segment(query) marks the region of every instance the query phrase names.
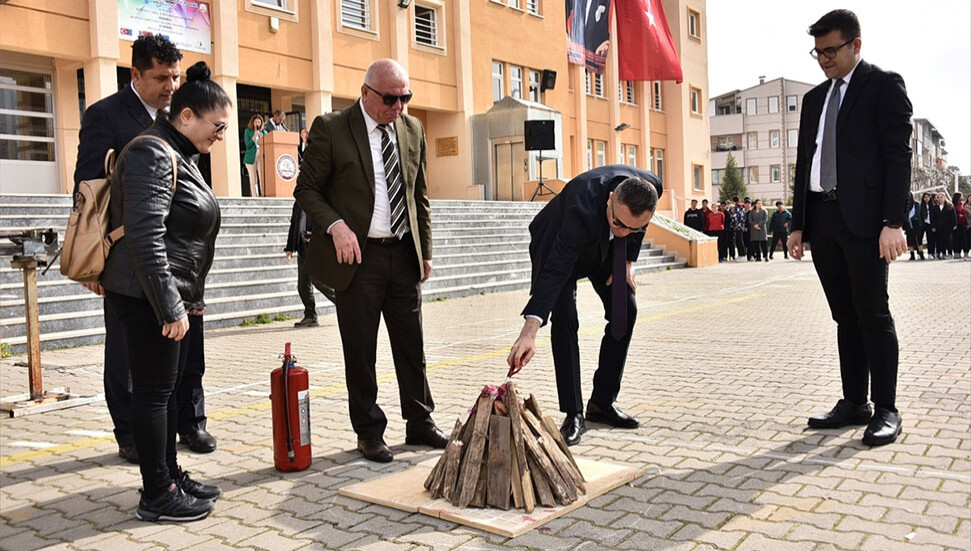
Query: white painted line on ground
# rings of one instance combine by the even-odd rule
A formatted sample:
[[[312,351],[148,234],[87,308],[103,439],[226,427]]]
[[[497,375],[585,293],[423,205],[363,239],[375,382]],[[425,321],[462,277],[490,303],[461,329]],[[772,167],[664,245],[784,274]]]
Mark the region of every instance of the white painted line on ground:
[[[112,435],[112,432],[77,429],[79,430],[71,430],[66,432],[66,434],[73,435],[89,437],[98,438]]]
[[[35,449],[44,449],[56,447],[58,444],[43,442],[19,441],[14,441],[7,444],[12,447],[17,447]]]

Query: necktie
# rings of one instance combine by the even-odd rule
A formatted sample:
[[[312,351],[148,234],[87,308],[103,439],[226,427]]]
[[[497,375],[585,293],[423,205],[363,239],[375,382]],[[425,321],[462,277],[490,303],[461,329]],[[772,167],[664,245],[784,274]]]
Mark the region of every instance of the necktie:
[[[390,133],[387,124],[379,124],[378,127],[382,133],[381,141],[385,172],[391,215],[390,220],[392,233],[400,239],[404,233],[404,224],[407,214],[399,160],[393,143],[390,138]]]
[[[837,184],[836,149],[836,134],[837,118],[840,106],[840,90],[845,81],[838,79],[833,86],[825,115],[820,164],[820,184],[824,192],[829,192],[836,188]]]
[[[611,335],[619,341],[627,332],[627,304],[626,237],[619,237],[615,236],[613,240],[612,295]]]

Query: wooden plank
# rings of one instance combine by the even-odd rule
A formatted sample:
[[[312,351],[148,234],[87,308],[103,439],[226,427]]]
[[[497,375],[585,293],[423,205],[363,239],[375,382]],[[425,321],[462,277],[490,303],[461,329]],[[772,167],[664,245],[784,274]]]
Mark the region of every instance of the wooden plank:
[[[427,488],[433,497],[442,497],[445,493],[445,489],[447,482],[447,473],[449,464],[452,464],[452,469],[454,473],[458,473],[458,465],[461,454],[461,449],[462,443],[456,439],[448,444],[439,461],[435,466],[439,468],[430,487]],[[454,487],[455,481],[453,479],[449,488],[449,496]]]
[[[573,465],[576,467],[576,462],[573,455],[552,418],[548,416],[544,416],[542,419],[542,425],[553,438],[560,449]],[[577,470],[583,476],[578,467]]]
[[[576,466],[562,453],[556,444],[552,436],[548,434],[540,421],[534,416],[532,412],[528,410],[524,412],[524,419],[531,429],[537,435],[538,441],[547,454],[551,461],[565,481],[570,482],[582,493],[586,492],[583,482],[583,478]]]
[[[523,496],[523,487],[521,483],[522,477],[522,471],[519,466],[518,461],[518,457],[516,453],[510,453],[510,485],[512,490],[513,506],[518,509],[521,509],[525,507]]]
[[[531,512],[535,502],[532,498],[533,491],[522,435],[523,425],[518,395],[514,383],[510,382],[505,384],[506,390],[504,397],[504,403],[509,414],[511,435],[513,440],[514,451],[517,459],[516,464],[521,472],[512,476],[512,485],[519,487],[514,489],[514,496],[518,493],[524,497],[523,505],[527,512]]]
[[[439,486],[444,477],[444,465],[445,453],[443,452],[435,466],[425,481],[424,487],[435,493],[432,489],[433,484],[437,481]],[[462,425],[461,421],[457,419],[454,427],[447,444],[446,449],[448,448],[448,445],[457,440],[462,430]]]
[[[560,475],[531,431],[527,429],[523,431],[523,437],[526,447],[528,460],[534,461],[536,466],[542,469],[542,473],[549,482],[552,491],[555,497],[564,503],[570,503],[576,500],[578,496],[576,488],[571,481],[564,480]],[[531,463],[530,467],[532,472],[533,467]],[[533,472],[535,479],[537,473]]]
[[[510,450],[511,439],[509,418],[497,415],[493,415],[490,420],[488,463],[488,480],[486,500],[486,504],[505,510],[509,508],[511,455]]]
[[[479,472],[479,476],[472,499],[470,502],[469,507],[482,508],[486,507],[487,478],[488,476],[488,445],[484,451],[484,456],[482,461],[483,465]]]
[[[532,456],[528,454],[527,459],[530,468],[538,502],[545,507],[552,507],[556,505],[554,496],[549,482],[542,468],[539,467]]]
[[[492,404],[495,397],[488,392],[478,398],[477,413],[469,444],[461,463],[461,471],[459,475],[459,482],[458,495],[453,497],[453,505],[460,507],[467,507],[473,498],[479,478],[479,473],[482,467],[482,460],[485,447],[490,416],[486,413],[491,412]]]
[[[530,394],[528,398],[524,401],[526,409],[530,411],[535,415],[537,419],[541,419],[543,416],[538,403],[534,395]]]
[[[441,497],[447,500],[451,501],[455,494],[456,487],[460,465],[459,462],[462,455],[462,449],[464,446],[460,440],[452,443],[445,451],[450,454],[445,466],[445,474],[442,487]]]

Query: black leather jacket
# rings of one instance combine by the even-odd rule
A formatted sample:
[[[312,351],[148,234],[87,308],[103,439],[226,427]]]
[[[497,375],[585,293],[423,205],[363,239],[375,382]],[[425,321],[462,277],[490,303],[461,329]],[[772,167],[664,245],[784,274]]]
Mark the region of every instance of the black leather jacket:
[[[119,158],[112,180],[110,211],[111,229],[124,224],[126,233],[111,249],[101,280],[104,289],[128,296],[147,299],[152,305],[160,324],[175,322],[186,314],[187,308],[203,308],[204,282],[213,260],[215,240],[220,226],[219,205],[192,159],[198,152],[191,142],[161,116],[144,134],[160,137],[178,154],[178,172],[176,190],[172,194],[172,163],[168,149],[155,140],[139,140]]]

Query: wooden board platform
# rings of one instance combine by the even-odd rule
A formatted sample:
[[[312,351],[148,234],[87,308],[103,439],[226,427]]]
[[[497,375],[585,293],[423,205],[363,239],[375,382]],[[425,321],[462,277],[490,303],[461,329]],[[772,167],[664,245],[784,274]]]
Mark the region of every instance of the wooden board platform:
[[[407,470],[364,482],[353,484],[340,489],[340,495],[394,508],[408,512],[417,512],[508,537],[516,537],[583,505],[590,500],[637,478],[644,472],[642,468],[590,460],[577,456],[576,462],[586,480],[587,493],[569,505],[549,508],[538,505],[532,513],[526,514],[521,510],[511,509],[507,511],[497,509],[457,508],[444,499],[432,499],[430,494],[422,485],[438,458],[429,460]]]

